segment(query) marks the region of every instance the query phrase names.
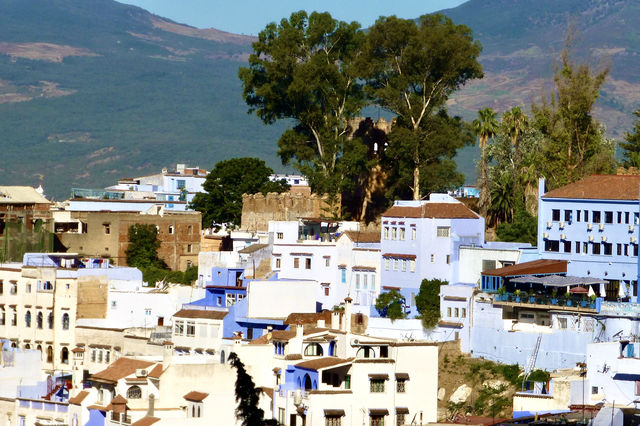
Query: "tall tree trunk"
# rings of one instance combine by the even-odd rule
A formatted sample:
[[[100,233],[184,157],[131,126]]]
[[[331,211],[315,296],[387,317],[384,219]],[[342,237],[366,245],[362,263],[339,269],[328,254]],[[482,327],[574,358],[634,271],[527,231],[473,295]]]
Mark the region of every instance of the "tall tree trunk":
[[[413,177],[413,200],[420,200],[420,181],[419,183],[420,175],[419,168],[418,166],[414,166]]]

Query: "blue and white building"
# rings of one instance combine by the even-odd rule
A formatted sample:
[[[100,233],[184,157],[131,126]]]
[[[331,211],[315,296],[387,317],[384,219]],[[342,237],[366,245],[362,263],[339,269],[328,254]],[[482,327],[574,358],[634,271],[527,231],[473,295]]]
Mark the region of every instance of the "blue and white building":
[[[626,175],[592,175],[581,180],[545,193],[545,181],[541,179],[539,185],[538,234],[538,246],[540,257],[546,259],[569,260],[567,275],[599,278],[607,280],[613,285],[607,285],[607,297],[638,301],[637,277],[638,273],[638,230],[639,218],[638,208],[640,176]]]
[[[445,194],[432,194],[429,201],[398,201],[382,215],[381,248],[381,290],[397,289],[404,296],[408,307],[415,307],[415,297],[419,290],[422,279],[438,279],[454,283],[459,281],[459,255],[461,246],[481,246],[484,242],[485,220],[462,203]]]

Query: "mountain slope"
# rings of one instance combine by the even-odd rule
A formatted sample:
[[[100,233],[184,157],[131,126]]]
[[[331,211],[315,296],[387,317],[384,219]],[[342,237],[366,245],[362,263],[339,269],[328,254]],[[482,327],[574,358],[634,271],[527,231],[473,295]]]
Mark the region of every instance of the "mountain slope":
[[[263,157],[273,165],[277,165],[275,142],[282,131],[282,126],[265,127],[257,118],[247,115],[236,71],[250,50],[251,38],[210,30],[198,30],[161,19],[139,8],[105,0],[79,1],[75,0],[29,1],[0,0],[0,82],[0,171],[6,184],[43,184],[49,195],[65,197],[73,186],[103,187],[121,177],[148,173],[177,162],[186,162],[208,168],[221,159],[245,154]]]

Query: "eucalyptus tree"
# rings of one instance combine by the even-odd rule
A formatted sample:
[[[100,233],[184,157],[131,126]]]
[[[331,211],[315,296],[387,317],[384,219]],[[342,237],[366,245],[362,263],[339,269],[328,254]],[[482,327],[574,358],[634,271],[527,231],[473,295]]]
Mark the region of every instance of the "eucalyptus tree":
[[[440,14],[422,15],[418,20],[401,19],[394,16],[379,18],[367,33],[362,53],[358,60],[362,76],[366,81],[367,92],[373,102],[394,114],[396,118],[390,134],[390,149],[395,146],[397,154],[396,160],[406,162],[410,167],[412,173],[410,187],[414,199],[420,199],[424,192],[421,187],[421,174],[431,165],[449,164],[456,150],[465,143],[465,134],[459,124],[446,118],[445,103],[451,94],[470,79],[482,77],[482,68],[477,59],[481,51],[480,43],[474,40],[471,31],[467,26],[454,24],[449,18]],[[444,121],[458,127],[457,137],[450,141],[436,140],[436,133]],[[443,149],[442,143],[450,145],[454,149]]]
[[[250,109],[266,124],[271,124],[279,120],[292,120],[294,126],[284,132],[278,142],[280,156],[284,164],[291,164],[307,177],[314,192],[321,193],[339,194],[348,170],[343,170],[340,163],[345,147],[349,142],[351,132],[350,121],[359,114],[366,102],[361,81],[357,76],[354,64],[364,36],[357,22],[348,23],[333,19],[329,13],[308,13],[300,11],[277,23],[269,23],[253,44],[253,52],[249,58],[249,66],[239,69],[239,76],[243,85],[243,96]]]

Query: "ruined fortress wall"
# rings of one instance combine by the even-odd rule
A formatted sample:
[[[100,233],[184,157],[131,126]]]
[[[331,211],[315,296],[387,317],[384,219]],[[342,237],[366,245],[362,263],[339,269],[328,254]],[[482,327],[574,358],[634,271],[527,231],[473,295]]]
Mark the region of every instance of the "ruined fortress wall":
[[[291,221],[296,220],[300,217],[319,217],[326,216],[329,208],[325,198],[315,194],[307,195],[286,192],[281,194],[273,193],[268,193],[266,196],[259,193],[250,195],[245,193],[243,196],[243,202],[241,222],[241,229],[249,231],[268,231],[268,222],[272,220],[285,221]]]

